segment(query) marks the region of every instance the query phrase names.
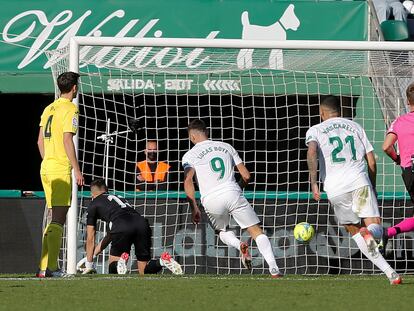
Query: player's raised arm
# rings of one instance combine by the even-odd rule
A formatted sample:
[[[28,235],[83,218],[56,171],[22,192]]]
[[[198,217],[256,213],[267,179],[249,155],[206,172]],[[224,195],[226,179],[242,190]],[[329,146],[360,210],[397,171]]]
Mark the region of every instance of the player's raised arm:
[[[318,147],[318,145],[316,141],[310,141],[309,143],[308,141],[307,162],[309,171],[311,187],[313,195],[313,198],[318,201],[320,200],[320,193],[317,179],[318,157],[317,153]]]
[[[195,173],[195,169],[191,167],[188,167],[184,169],[184,188],[186,195],[188,201],[192,209],[192,219],[194,224],[198,224],[200,222],[201,218],[201,213],[197,205],[197,203],[195,197],[195,189],[193,180]]]

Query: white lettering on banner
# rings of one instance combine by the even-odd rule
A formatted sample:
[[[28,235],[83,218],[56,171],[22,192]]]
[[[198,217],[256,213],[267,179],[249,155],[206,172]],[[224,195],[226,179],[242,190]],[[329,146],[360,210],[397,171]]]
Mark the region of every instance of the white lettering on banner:
[[[9,21],[4,28],[2,36],[5,42],[14,43],[20,42],[30,37],[36,27],[37,22],[33,21],[27,29],[13,38],[9,37],[9,32],[14,23],[20,22],[21,19],[27,16],[34,15],[44,28],[39,35],[37,35],[28,52],[18,66],[18,70],[24,68],[35,60],[47,50],[64,48],[68,44],[71,37],[76,35],[85,19],[91,14],[90,10],[87,11],[79,18],[53,38],[49,38],[55,27],[66,24],[72,17],[72,11],[66,10],[60,13],[49,22],[46,15],[43,11],[35,10],[24,12],[16,16]],[[107,17],[87,35],[99,35],[99,28],[101,27],[114,17],[120,18],[124,16],[124,11],[120,10],[114,12]],[[47,62],[44,67],[45,69],[50,67],[51,63]]]
[[[107,84],[107,90],[110,91],[130,90],[137,89],[142,89],[146,90],[149,89],[154,90],[155,87],[153,81],[149,79],[148,80],[136,79],[108,79]]]
[[[163,86],[159,83],[157,84],[150,79],[145,80],[141,79],[107,79],[107,90],[110,91],[131,90],[135,89],[144,90],[148,89],[153,90],[157,87]],[[167,90],[174,91],[191,90],[193,80],[183,79],[164,79],[164,89]]]
[[[165,90],[178,90],[176,91],[185,90],[190,90],[193,80],[177,79],[167,79],[164,81],[165,85]]]
[[[28,10],[15,16],[8,21],[2,32],[2,37],[5,43],[25,45],[25,40],[33,40],[26,54],[18,65],[17,69],[24,69],[47,51],[51,50],[60,49],[67,46],[71,37],[78,35],[82,27],[82,35],[85,31],[83,25],[88,23],[93,10],[87,10],[79,18],[72,20],[75,14],[70,10],[64,10],[53,17],[47,16],[45,12],[40,10]],[[118,48],[108,47],[93,48],[86,46],[80,48],[80,67],[87,66],[83,61],[87,59],[89,64],[93,63],[99,68],[107,66],[115,66],[119,68],[145,68],[150,65],[160,68],[166,68],[178,65],[192,69],[197,68],[210,60],[210,56],[203,56],[204,48],[185,49],[168,47],[155,49],[148,47],[139,48],[127,47]],[[287,30],[296,31],[300,25],[300,21],[294,11],[294,5],[290,4],[278,21],[270,25],[265,26],[250,24],[249,14],[248,10],[241,14],[242,34],[242,39],[253,40],[259,39],[264,40],[287,40]],[[139,19],[131,19],[113,36],[118,38],[129,37],[142,38],[151,33],[158,38],[162,36],[162,31],[153,29],[160,19],[150,19],[137,33],[133,32],[134,27],[139,23]],[[111,22],[125,17],[125,11],[120,9],[111,13],[107,16],[88,32],[86,32],[86,36],[100,37],[104,35],[101,29]],[[233,62],[241,69],[252,69],[253,55],[254,49],[241,49]],[[231,83],[226,80],[211,80],[203,86],[208,90],[238,90],[238,83]],[[269,52],[269,64],[267,68],[274,69],[284,69],[283,54],[281,50],[275,49]],[[68,55],[55,53],[44,65],[44,69],[49,68]],[[206,38],[213,39],[219,35],[220,31],[211,31]],[[19,33],[15,33],[14,28],[22,25],[27,24],[27,28]]]
[[[73,14],[72,10],[64,10],[52,18],[48,17],[44,11],[38,10],[29,10],[16,15],[7,22],[2,32],[2,38],[6,43],[21,44],[26,40],[33,39],[28,51],[22,60],[18,65],[18,69],[23,69],[40,57],[43,53],[49,50],[60,49],[68,45],[70,38],[77,35],[86,21],[92,14],[92,10],[88,10],[72,22]],[[132,65],[140,69],[152,64],[160,68],[165,68],[182,63],[189,68],[196,68],[209,60],[209,56],[202,57],[203,48],[188,49],[186,53],[180,48],[164,48],[151,54],[152,48],[144,48],[136,49],[129,47],[119,49],[112,55],[113,47],[103,47],[97,52],[95,48],[87,63],[93,62],[98,67],[103,67],[109,64],[114,64],[119,68],[124,68]],[[131,35],[131,30],[139,23],[139,19],[131,19],[116,33],[114,37],[129,37],[144,38],[155,26],[160,19],[152,19],[144,25],[138,33]],[[97,37],[103,36],[101,28],[115,19],[122,19],[125,15],[125,10],[116,10],[106,17],[88,32],[85,35]],[[43,68],[46,69],[68,55],[56,55],[44,64]],[[91,53],[92,47],[82,47],[80,53],[81,67],[86,65],[81,62]],[[15,34],[14,27],[23,23],[30,25],[19,33]],[[212,31],[207,35],[206,39],[214,39],[220,31]],[[154,37],[161,37],[163,31],[155,30]],[[62,26],[66,27],[56,35],[52,34]]]

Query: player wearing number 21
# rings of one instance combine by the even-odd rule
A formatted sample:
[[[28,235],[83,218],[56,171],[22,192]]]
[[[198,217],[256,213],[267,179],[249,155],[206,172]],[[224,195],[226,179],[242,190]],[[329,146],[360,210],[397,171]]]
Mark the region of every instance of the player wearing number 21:
[[[320,115],[323,122],[311,127],[306,134],[306,145],[308,146],[307,159],[313,196],[315,200],[320,200],[320,194],[317,177],[318,158],[319,158],[320,176],[329,200],[332,205],[339,224],[343,225],[351,235],[361,252],[387,276],[391,284],[401,284],[401,277],[392,269],[379,252],[376,240],[380,240],[382,236],[382,228],[380,224],[380,217],[375,189],[376,175],[376,162],[372,147],[363,128],[355,122],[340,117],[341,109],[339,98],[330,96],[323,100],[320,106]],[[365,161],[369,164],[367,173]]]
[[[256,242],[257,246],[267,263],[272,277],[276,278],[281,277],[269,239],[263,232],[259,225],[259,219],[250,204],[243,195],[241,189],[249,183],[250,174],[235,149],[227,143],[209,140],[205,123],[201,120],[194,120],[189,124],[188,131],[190,140],[195,146],[183,156],[182,160],[184,171],[184,188],[192,210],[192,218],[195,225],[201,220],[201,214],[195,198],[194,177],[197,179],[201,196],[201,201],[207,215],[223,243],[240,251],[242,263],[247,269],[251,269],[251,258],[247,243],[240,241],[232,231],[226,231],[231,215],[240,227],[247,230],[250,235]],[[239,184],[236,183],[234,175],[234,166],[236,166],[241,176]]]
[[[47,226],[43,234],[41,258],[39,268],[38,277],[61,277],[66,276],[62,271],[58,270],[57,260],[60,249],[63,229],[68,209],[71,204],[71,170],[73,169],[77,184],[81,186],[85,183],[77,160],[73,138],[77,131],[78,125],[78,110],[76,106],[72,101],[76,95],[79,75],[73,72],[66,72],[58,76],[57,84],[61,94],[59,98],[45,108],[41,117],[40,128],[38,138],[38,145],[41,156],[43,160],[41,166],[41,178],[47,205],[51,212],[51,222]]]

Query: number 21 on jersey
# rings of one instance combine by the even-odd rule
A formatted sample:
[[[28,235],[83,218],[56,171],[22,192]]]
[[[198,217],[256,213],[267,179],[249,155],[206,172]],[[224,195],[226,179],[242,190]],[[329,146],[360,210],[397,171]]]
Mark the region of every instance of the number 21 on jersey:
[[[331,154],[331,158],[333,163],[341,163],[346,162],[347,158],[343,157],[340,157],[339,154],[343,151],[344,147],[344,145],[349,144],[350,146],[352,155],[351,160],[355,161],[356,159],[356,152],[355,145],[354,136],[350,135],[343,140],[338,136],[329,137],[329,143],[335,147],[332,151]]]

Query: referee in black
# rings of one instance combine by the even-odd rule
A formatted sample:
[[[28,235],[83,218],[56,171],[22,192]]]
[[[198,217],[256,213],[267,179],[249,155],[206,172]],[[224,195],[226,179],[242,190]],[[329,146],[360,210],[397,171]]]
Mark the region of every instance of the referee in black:
[[[409,112],[397,118],[390,126],[383,144],[383,150],[396,164],[401,166],[402,172],[402,177],[406,188],[410,196],[412,202],[414,203],[414,83],[411,83],[406,90],[406,94]],[[383,240],[380,249],[384,254],[388,239],[398,234],[406,232],[414,231],[414,217],[410,217],[391,227],[384,231]],[[398,155],[394,147],[397,142],[399,149],[399,153]]]
[[[164,266],[176,274],[182,274],[181,266],[172,258],[168,252],[164,252],[159,260],[151,260],[151,245],[152,233],[148,221],[137,212],[125,199],[118,196],[109,194],[108,189],[103,179],[96,179],[91,184],[91,190],[92,200],[87,210],[87,231],[86,250],[87,256],[85,265],[84,274],[96,272],[94,271],[93,257],[95,248],[95,238],[97,219],[107,222],[109,229],[109,235],[104,240],[108,241],[102,245],[101,250],[110,242],[112,243],[109,259],[109,273],[125,274],[127,272],[126,263],[129,257],[131,246],[134,245],[138,269],[138,274],[152,274],[161,271]]]

